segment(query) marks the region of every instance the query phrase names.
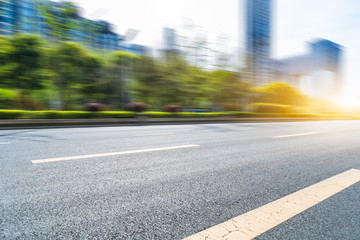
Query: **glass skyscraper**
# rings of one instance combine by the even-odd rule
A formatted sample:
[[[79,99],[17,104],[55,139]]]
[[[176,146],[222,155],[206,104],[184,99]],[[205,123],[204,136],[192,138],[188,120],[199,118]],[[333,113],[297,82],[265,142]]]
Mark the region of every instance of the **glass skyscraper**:
[[[70,41],[77,42],[89,47],[96,49],[107,50],[121,50],[121,44],[124,39],[124,37],[112,31],[112,27],[110,23],[103,21],[96,21],[84,18],[78,15],[64,18],[61,14],[62,7],[64,7],[62,2],[57,2],[46,0],[0,0],[0,35],[13,35],[18,33],[29,34],[36,34],[40,35],[46,39],[51,40],[56,34],[60,35],[66,35],[65,40]],[[71,28],[66,30],[60,30],[56,33],[54,27],[48,24],[43,8],[45,7],[50,10],[47,14],[51,14],[54,19],[58,22],[65,20],[71,23]]]
[[[271,57],[271,40],[272,0],[246,0],[246,52],[248,75],[249,80],[254,83],[255,86],[260,86],[273,81],[273,69]]]
[[[10,35],[16,30],[14,29],[16,18],[15,20],[16,15],[15,14],[16,6],[14,2],[15,1],[7,0],[0,0],[0,34],[3,35]]]

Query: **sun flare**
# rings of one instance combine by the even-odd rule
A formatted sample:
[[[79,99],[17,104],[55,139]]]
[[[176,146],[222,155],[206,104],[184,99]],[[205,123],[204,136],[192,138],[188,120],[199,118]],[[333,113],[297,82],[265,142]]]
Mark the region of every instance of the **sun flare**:
[[[340,99],[339,104],[344,107],[351,107],[360,106],[360,99],[358,98],[352,97],[348,97],[350,98],[346,98]]]

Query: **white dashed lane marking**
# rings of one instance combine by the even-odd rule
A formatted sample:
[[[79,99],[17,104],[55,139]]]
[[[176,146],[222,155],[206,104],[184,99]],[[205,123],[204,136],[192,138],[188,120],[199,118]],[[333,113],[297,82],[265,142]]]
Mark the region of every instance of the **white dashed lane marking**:
[[[310,132],[308,133],[295,134],[289,135],[275,136],[272,138],[284,138],[297,137],[302,136],[315,135],[320,133],[316,132]]]
[[[91,158],[104,157],[112,156],[129,154],[140,153],[151,152],[162,151],[180,149],[198,147],[200,146],[198,145],[192,144],[194,145],[188,145],[176,146],[168,147],[156,148],[148,149],[136,150],[117,152],[106,153],[96,154],[87,155],[73,156],[68,157],[52,158],[36,160],[32,160],[31,162],[35,164],[53,162],[65,161],[72,160],[87,159]]]
[[[256,209],[200,232],[184,239],[185,240],[249,240],[254,238],[284,222],[304,211],[360,181],[360,170],[352,169],[318,183],[260,207]]]
[[[159,133],[145,134],[140,134],[134,135],[135,137],[139,137],[154,136],[158,136],[167,135],[174,134],[170,132],[168,133]]]

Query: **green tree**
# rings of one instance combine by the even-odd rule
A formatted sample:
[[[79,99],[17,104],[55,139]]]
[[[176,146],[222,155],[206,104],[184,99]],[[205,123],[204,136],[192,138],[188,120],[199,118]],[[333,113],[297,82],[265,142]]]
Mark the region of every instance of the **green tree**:
[[[140,56],[135,63],[135,75],[136,81],[135,88],[136,98],[140,101],[144,102],[152,106],[161,107],[160,105],[158,96],[159,92],[159,88],[161,88],[161,76],[159,68],[159,63],[153,58],[149,56]]]
[[[250,88],[250,84],[242,80],[240,75],[238,73],[221,70],[217,70],[212,72],[211,76],[210,89],[210,95],[213,102],[215,106],[220,107],[224,110],[231,111],[239,110],[244,107],[245,103],[249,97]]]
[[[10,43],[8,38],[3,36],[0,36],[0,85],[5,84],[6,84],[6,76],[8,72],[8,68],[9,66],[8,62],[10,49]]]
[[[254,89],[255,98],[255,102],[266,103],[270,103],[286,105],[297,106],[303,106],[307,104],[307,100],[306,96],[301,93],[298,89],[291,85],[283,82],[274,82],[259,88]]]
[[[128,103],[131,97],[130,96],[132,90],[133,82],[134,78],[133,77],[135,62],[138,58],[138,56],[132,53],[121,51],[115,51],[110,58],[109,71],[107,78],[111,81],[113,89],[113,94],[112,101],[116,106],[120,106],[121,104]]]
[[[29,35],[17,35],[9,40],[9,45],[0,48],[0,62],[2,62],[1,73],[3,81],[8,87],[25,90],[37,90],[43,88],[44,73],[43,68],[43,56],[42,41],[37,36]],[[6,43],[6,39],[1,41]]]
[[[0,35],[0,67],[4,66],[6,64],[8,57],[8,56],[10,49],[10,44],[8,38]]]
[[[67,41],[72,39],[71,32],[70,34],[71,29],[79,27],[81,24],[81,20],[79,17],[79,9],[74,3],[66,1],[62,1],[59,3],[54,3],[49,1],[45,1],[39,0],[37,5],[39,10],[45,21],[48,27],[48,34],[53,38],[57,40],[63,40]]]
[[[189,108],[206,108],[210,107],[211,101],[210,92],[211,72],[210,72],[199,67],[188,66],[187,74],[183,77],[184,81],[182,85],[183,91],[182,91],[185,97],[183,101],[185,105]]]
[[[83,68],[84,72],[84,76],[80,79],[79,84],[80,92],[85,96],[85,102],[98,101],[102,99],[106,93],[105,88],[106,83],[103,78],[104,73],[103,72],[103,64],[102,60],[98,57],[91,55],[87,55],[89,56],[84,57]]]
[[[188,73],[188,65],[186,61],[179,58],[176,58],[164,65],[160,68],[160,72],[162,76],[160,80],[161,82],[161,86],[158,90],[158,96],[162,105],[174,104],[175,105],[184,105],[185,102],[184,99],[186,96],[186,90],[185,86],[186,82],[186,78]]]
[[[54,78],[54,84],[57,88],[59,93],[59,99],[61,103],[61,108],[65,110],[69,109],[72,100],[80,84],[84,82],[83,80],[85,75],[85,65],[87,56],[85,50],[79,45],[74,43],[68,42],[61,42],[53,51],[50,57],[51,63],[51,70],[55,73]]]

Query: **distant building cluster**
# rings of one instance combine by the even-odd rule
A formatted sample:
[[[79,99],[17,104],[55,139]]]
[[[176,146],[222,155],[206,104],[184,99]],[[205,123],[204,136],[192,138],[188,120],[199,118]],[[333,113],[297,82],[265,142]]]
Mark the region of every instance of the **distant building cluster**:
[[[341,66],[343,51],[343,47],[329,40],[321,39],[310,43],[310,51],[303,55],[285,59],[275,59],[271,58],[272,46],[272,24],[273,0],[245,0],[246,20],[246,53],[247,79],[257,87],[275,81],[287,82],[298,87],[304,92],[316,97],[323,97],[336,94],[341,88]],[[127,43],[125,36],[115,33],[111,24],[105,21],[87,19],[81,16],[78,7],[68,2],[57,2],[49,0],[0,0],[0,35],[13,35],[17,33],[38,34],[49,40],[56,37],[80,43],[90,48],[110,51],[117,50],[128,51],[137,54],[148,54],[148,48],[141,45]],[[189,43],[192,47],[190,61],[197,66],[207,67],[209,59],[209,52],[213,51],[207,46],[206,40],[193,43],[179,42],[179,37],[175,29],[163,28],[163,35],[164,45],[162,50],[167,59],[190,49],[185,49]]]
[[[311,43],[309,53],[303,55],[285,59],[276,60],[271,58],[271,44],[272,36],[271,32],[272,18],[271,17],[273,0],[246,0],[246,51],[248,79],[253,82],[255,86],[260,86],[275,81],[280,81],[287,82],[298,87],[302,91],[314,97],[325,98],[332,97],[339,94],[342,86],[341,66],[343,51],[343,47],[331,41],[324,39],[317,40]]]
[[[144,46],[132,44],[125,46],[123,43],[125,40],[124,36],[118,34],[113,31],[112,26],[109,22],[103,21],[87,19],[79,15],[79,9],[75,5],[64,2],[56,2],[48,0],[0,0],[0,35],[13,35],[17,33],[32,34],[36,34],[40,35],[46,39],[50,40],[55,37],[60,37],[66,40],[80,43],[88,47],[101,50],[123,50],[133,52],[139,54],[146,54],[146,49]]]
[[[309,44],[309,52],[303,55],[293,57],[279,60],[274,60],[274,73],[275,79],[282,81],[286,81],[297,87],[305,93],[318,98],[327,98],[336,95],[342,86],[341,68],[342,48],[340,45],[325,39],[319,39]]]

